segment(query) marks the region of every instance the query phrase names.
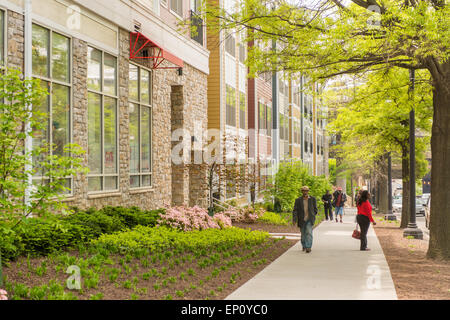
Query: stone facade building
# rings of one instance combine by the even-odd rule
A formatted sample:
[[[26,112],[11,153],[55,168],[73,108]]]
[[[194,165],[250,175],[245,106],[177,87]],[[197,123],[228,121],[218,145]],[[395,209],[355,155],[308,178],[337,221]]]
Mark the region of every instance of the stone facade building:
[[[49,131],[42,138],[51,141],[58,146],[71,142],[80,145],[86,152],[82,163],[90,169],[90,173],[67,178],[67,184],[72,190],[65,200],[81,208],[109,205],[139,206],[145,209],[153,209],[171,205],[207,205],[207,168],[201,164],[184,163],[178,164],[173,162],[172,147],[183,142],[188,146],[195,138],[194,127],[202,134],[208,127],[207,79],[209,72],[209,53],[204,44],[206,37],[204,31],[192,37],[176,32],[178,19],[193,14],[196,8],[186,1],[168,1],[74,0],[32,0],[32,34],[25,35],[24,0],[1,0],[0,5],[1,61],[3,66],[24,70],[26,52],[24,48],[27,37],[31,37],[33,77],[38,78],[48,87],[49,97],[42,107],[49,113]],[[177,156],[184,157],[191,152],[190,148],[181,150]],[[181,136],[172,133],[177,129],[185,130]]]

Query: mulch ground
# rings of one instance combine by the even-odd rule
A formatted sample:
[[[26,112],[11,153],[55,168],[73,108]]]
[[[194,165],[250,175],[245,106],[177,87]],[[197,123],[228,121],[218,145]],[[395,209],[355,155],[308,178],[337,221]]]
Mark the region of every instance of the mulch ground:
[[[398,298],[402,300],[450,300],[450,263],[446,261],[432,260],[426,257],[428,246],[428,240],[408,239],[403,237],[403,229],[399,229],[399,222],[388,222],[383,220],[384,215],[378,214],[373,217],[375,217],[377,224],[374,228],[387,260],[396,289]]]

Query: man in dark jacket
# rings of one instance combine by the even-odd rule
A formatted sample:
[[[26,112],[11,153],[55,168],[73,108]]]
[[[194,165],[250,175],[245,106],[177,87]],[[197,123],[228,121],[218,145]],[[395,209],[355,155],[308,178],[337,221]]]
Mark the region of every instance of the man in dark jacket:
[[[331,195],[329,190],[328,190],[325,192],[327,193],[322,196],[322,200],[324,204],[324,208],[326,220],[328,221],[328,217],[330,217],[331,222],[333,219],[332,206],[331,201],[332,203],[332,195]]]
[[[301,243],[304,251],[310,254],[313,240],[313,227],[315,222],[315,218],[318,212],[316,199],[313,197],[308,195],[309,191],[309,187],[305,186],[301,189],[303,196],[296,199],[293,211],[293,219],[295,224],[296,222],[299,227],[301,232]]]

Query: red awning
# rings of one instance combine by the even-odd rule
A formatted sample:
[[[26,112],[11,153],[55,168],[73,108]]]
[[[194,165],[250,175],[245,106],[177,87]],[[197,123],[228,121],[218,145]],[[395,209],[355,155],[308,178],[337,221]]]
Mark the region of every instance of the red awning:
[[[153,59],[152,69],[177,69],[183,67],[183,60],[182,60],[164,49],[153,41],[149,39],[142,34],[138,32],[130,32],[130,59]],[[173,67],[160,67],[161,63],[166,60],[177,66]]]

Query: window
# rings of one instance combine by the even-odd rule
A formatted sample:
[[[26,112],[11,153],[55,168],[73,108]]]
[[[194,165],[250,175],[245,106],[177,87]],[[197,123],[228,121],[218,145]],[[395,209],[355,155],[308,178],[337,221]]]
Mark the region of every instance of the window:
[[[50,151],[50,156],[53,155],[63,156],[64,146],[71,142],[71,129],[70,125],[71,109],[71,85],[70,62],[71,53],[70,50],[70,39],[62,35],[37,25],[33,24],[32,29],[32,76],[41,80],[41,85],[47,89],[49,95],[45,97],[40,105],[33,106],[34,110],[44,113],[48,115],[48,121],[47,128],[40,132],[36,132],[33,138],[33,146],[37,147],[47,143],[53,146]],[[45,177],[45,172],[36,167],[36,161],[39,159],[34,158],[33,161],[37,170],[33,179],[35,183],[46,182],[50,182]],[[66,178],[66,187],[71,188],[72,178]]]
[[[150,71],[143,69],[130,63],[129,72],[129,94],[130,131],[129,135],[130,143],[130,188],[144,187],[148,187],[152,185],[151,179],[152,167],[152,137],[151,133],[152,129],[151,87],[151,75]]]
[[[245,29],[243,29],[239,34],[239,60],[241,63],[245,63],[246,55],[246,49],[247,43],[244,41],[246,40]]]
[[[285,130],[284,132],[284,115],[282,114],[280,114],[280,139],[285,139],[284,134]]]
[[[117,58],[94,48],[88,46],[88,164],[90,171],[88,178],[88,188],[89,192],[112,190],[118,190],[118,153],[117,140],[118,136],[117,93]]]
[[[318,135],[316,145],[316,151],[317,155],[320,155],[320,146],[321,148],[320,143],[320,138]]]
[[[267,135],[270,136],[271,136],[272,124],[272,108],[268,106],[266,106],[266,123]]]
[[[310,135],[306,134],[304,144],[304,149],[307,154],[308,150],[308,144],[309,146],[308,140],[308,136]]]
[[[231,56],[235,57],[236,54],[235,49],[236,46],[235,41],[235,36],[232,34],[226,34],[225,44],[225,48],[226,52],[230,54]]]
[[[4,66],[5,64],[5,47],[6,49],[5,42],[5,14],[3,10],[0,10],[0,66]]]
[[[265,113],[266,111],[265,106],[263,103],[259,102],[259,121],[258,125],[260,132],[258,133],[262,134],[265,132],[261,131],[266,129],[266,118]]]
[[[201,5],[201,0],[191,0],[191,10],[195,12],[196,13],[200,13]],[[166,1],[168,0],[164,0]]]
[[[245,129],[246,127],[246,105],[246,98],[245,93],[240,92],[240,108],[239,115],[240,127],[241,129]]]
[[[178,16],[183,17],[183,9],[182,5],[183,1],[181,0],[170,0],[170,9],[178,15]]]
[[[236,90],[232,87],[228,85],[226,85],[226,124],[232,126],[236,126]]]

